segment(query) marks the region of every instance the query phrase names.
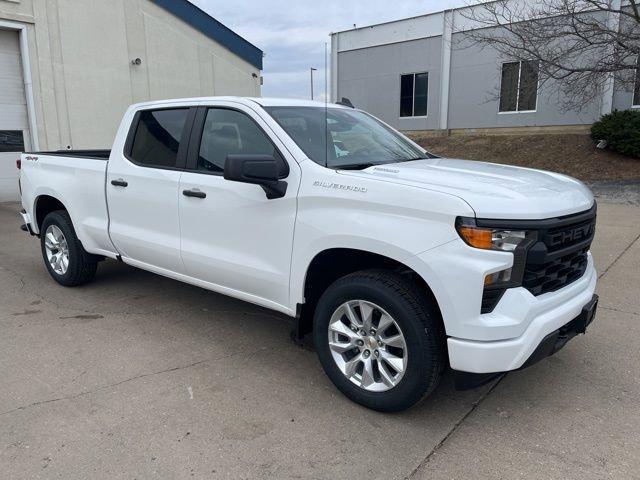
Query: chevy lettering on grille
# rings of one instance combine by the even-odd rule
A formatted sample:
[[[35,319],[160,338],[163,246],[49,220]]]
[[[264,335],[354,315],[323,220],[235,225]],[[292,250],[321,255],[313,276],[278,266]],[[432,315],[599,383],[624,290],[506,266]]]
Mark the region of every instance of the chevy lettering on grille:
[[[553,247],[586,239],[592,236],[595,230],[595,222],[591,222],[571,229],[565,230],[552,234],[548,235],[545,242],[547,245]]]

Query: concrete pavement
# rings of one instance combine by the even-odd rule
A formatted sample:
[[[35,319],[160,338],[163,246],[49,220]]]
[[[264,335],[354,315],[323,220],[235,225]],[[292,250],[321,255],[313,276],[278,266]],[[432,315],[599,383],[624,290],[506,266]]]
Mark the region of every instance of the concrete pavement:
[[[4,479],[225,478],[558,478],[640,478],[640,207],[600,203],[598,233],[593,249],[599,272],[601,301],[598,317],[586,336],[577,337],[555,356],[483,388],[467,392],[454,392],[448,375],[433,396],[407,412],[391,415],[369,411],[345,399],[324,375],[314,353],[289,342],[290,321],[279,314],[110,261],[101,264],[94,283],[71,290],[54,284],[43,267],[38,242],[19,230],[18,204],[0,204],[0,477]]]

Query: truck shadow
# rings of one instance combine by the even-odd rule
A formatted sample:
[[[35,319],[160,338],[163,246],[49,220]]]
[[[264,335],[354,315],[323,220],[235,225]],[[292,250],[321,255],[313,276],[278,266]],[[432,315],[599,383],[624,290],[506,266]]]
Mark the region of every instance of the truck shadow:
[[[247,335],[247,343],[258,342],[265,347],[295,358],[296,369],[286,362],[270,361],[273,376],[288,376],[307,382],[311,378],[313,383],[321,384],[327,393],[339,395],[340,403],[377,415],[343,398],[324,374],[317,359],[311,336],[307,334],[302,342],[294,342],[290,335],[295,325],[293,319],[285,315],[204,289],[173,280],[114,261],[105,261],[100,266],[94,281],[85,287],[88,293],[94,291],[102,297],[101,303],[110,305],[111,314],[120,310],[142,314],[155,314],[159,322],[180,323],[182,334],[204,339],[221,329],[231,333]],[[412,418],[436,414],[452,402],[458,405],[471,405],[487,391],[493,383],[473,390],[465,391],[455,391],[452,371],[446,369],[440,384],[430,397],[406,412],[397,415]],[[184,315],[176,316],[170,312],[179,312]],[[211,341],[217,341],[212,335]]]

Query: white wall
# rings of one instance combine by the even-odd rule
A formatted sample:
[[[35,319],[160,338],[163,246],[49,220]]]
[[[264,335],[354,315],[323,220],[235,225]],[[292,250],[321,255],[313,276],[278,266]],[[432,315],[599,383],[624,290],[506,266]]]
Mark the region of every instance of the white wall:
[[[179,97],[225,95],[260,95],[259,70],[181,20],[147,0],[0,0],[0,19],[6,19],[26,25],[28,34],[36,118],[41,149],[76,148],[104,148],[110,146],[122,114],[129,104],[142,101]],[[142,65],[132,65],[130,61],[136,58],[142,59]]]

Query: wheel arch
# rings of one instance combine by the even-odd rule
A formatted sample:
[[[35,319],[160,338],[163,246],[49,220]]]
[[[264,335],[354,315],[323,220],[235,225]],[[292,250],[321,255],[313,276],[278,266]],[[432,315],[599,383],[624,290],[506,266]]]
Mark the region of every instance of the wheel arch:
[[[34,201],[33,214],[34,212],[34,222],[38,232],[40,233],[42,224],[46,215],[57,210],[65,210],[71,217],[71,214],[65,204],[55,196],[44,193],[37,196]]]
[[[357,271],[371,269],[388,270],[402,275],[419,284],[426,297],[434,306],[442,323],[442,311],[435,295],[427,280],[414,269],[403,259],[394,258],[388,255],[350,247],[333,247],[317,252],[310,261],[303,277],[301,301],[297,305],[296,311],[297,313],[296,332],[298,339],[311,331],[313,315],[318,301],[323,292],[335,281],[344,276]]]

